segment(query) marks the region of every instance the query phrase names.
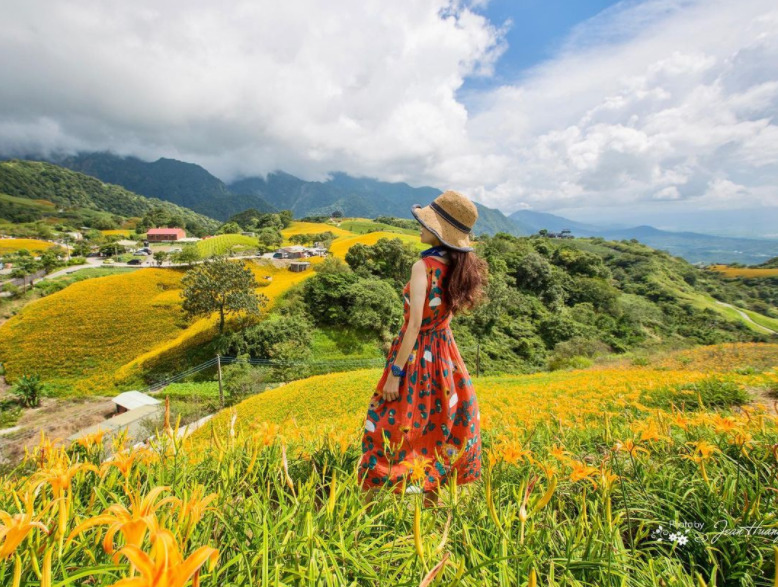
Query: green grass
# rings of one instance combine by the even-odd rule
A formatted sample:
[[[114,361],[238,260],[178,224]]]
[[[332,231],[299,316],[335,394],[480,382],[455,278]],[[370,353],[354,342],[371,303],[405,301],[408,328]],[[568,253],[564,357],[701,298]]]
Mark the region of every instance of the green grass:
[[[137,269],[125,267],[97,267],[93,268],[89,268],[81,269],[69,274],[59,276],[52,279],[52,281],[59,282],[64,282],[70,284],[88,279],[135,271]]]
[[[747,309],[742,308],[741,310],[747,315],[756,323],[772,330],[778,332],[778,319],[772,318]]]
[[[31,209],[48,214],[52,213],[56,206],[54,203],[43,200],[36,200],[8,195],[9,194],[0,193],[0,203],[9,203],[18,206]]]
[[[312,342],[313,355],[317,361],[351,359],[361,359],[380,358],[384,356],[380,349],[375,341],[365,342],[357,340],[355,336],[344,329],[324,328],[319,327],[313,331]]]
[[[248,250],[255,249],[259,246],[256,238],[246,236],[237,234],[218,235],[217,236],[197,242],[196,246],[202,257],[207,257],[229,253],[231,247],[236,252],[242,252]]]

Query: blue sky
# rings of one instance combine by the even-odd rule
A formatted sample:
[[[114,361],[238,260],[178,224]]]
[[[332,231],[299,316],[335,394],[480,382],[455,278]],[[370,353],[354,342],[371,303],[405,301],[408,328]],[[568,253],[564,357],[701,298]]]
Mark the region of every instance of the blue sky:
[[[619,0],[491,0],[484,8],[476,10],[487,17],[495,26],[500,27],[507,23],[507,31],[504,37],[508,47],[497,62],[494,76],[489,78],[477,77],[468,77],[462,91],[480,90],[512,82],[520,78],[523,71],[542,61],[551,59],[564,43],[573,28],[579,23],[595,16],[612,5],[617,4]]]

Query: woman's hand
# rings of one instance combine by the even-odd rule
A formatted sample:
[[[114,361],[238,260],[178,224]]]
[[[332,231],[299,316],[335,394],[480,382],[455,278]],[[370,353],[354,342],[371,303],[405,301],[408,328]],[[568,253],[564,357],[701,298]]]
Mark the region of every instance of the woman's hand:
[[[391,401],[396,400],[399,396],[399,384],[400,378],[391,373],[390,372],[387,378],[383,387],[383,396],[385,401]]]

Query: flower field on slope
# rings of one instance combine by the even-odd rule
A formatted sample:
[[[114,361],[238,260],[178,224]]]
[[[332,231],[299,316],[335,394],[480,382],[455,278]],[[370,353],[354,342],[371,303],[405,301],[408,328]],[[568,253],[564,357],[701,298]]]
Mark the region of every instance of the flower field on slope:
[[[336,235],[336,237],[343,236],[353,236],[352,232],[334,225],[325,223],[318,223],[293,221],[290,226],[282,230],[281,233],[284,239],[288,240],[290,236],[298,234],[313,233],[319,233],[329,231]]]
[[[129,238],[133,235],[133,231],[126,229],[110,229],[108,230],[101,230],[100,232],[105,236],[121,236]]]
[[[216,334],[216,317],[197,320],[187,326],[181,320],[180,305],[179,272],[154,268],[155,276],[171,271],[164,280],[173,279],[176,284],[160,286],[157,291],[148,290],[153,280],[149,269],[138,273],[148,277],[150,281],[138,289],[134,285],[139,277],[113,276],[114,281],[106,283],[91,280],[89,285],[71,286],[53,296],[48,296],[32,305],[19,317],[0,327],[0,361],[5,362],[9,376],[14,378],[26,371],[37,371],[54,389],[63,393],[92,394],[111,391],[136,380],[146,370],[173,356],[183,356],[189,348],[206,343]],[[343,258],[349,247],[356,243],[373,244],[381,237],[398,237],[413,243],[420,249],[425,248],[414,236],[380,232],[358,235],[324,224],[294,222],[284,233],[319,232],[332,227],[339,236],[333,243],[333,254]],[[296,273],[267,264],[248,263],[262,287],[258,290],[272,301],[292,285],[313,275],[312,271]],[[225,235],[202,241],[197,245],[211,242],[224,244],[234,237],[255,244],[255,239],[238,235]],[[88,342],[76,344],[70,332],[83,332],[88,338]],[[120,296],[109,295],[111,291],[122,292],[133,290],[133,295]],[[59,316],[52,330],[47,328],[48,319]],[[132,320],[134,327],[128,330],[122,326],[125,320]],[[139,338],[126,335],[137,331],[144,334]],[[307,259],[314,264],[321,262],[321,257]],[[27,337],[23,344],[18,344],[21,333]],[[20,239],[4,239],[0,243],[7,242]],[[265,278],[268,274],[273,278],[269,283]],[[106,337],[107,343],[103,346],[101,337]],[[25,323],[23,329],[18,327],[23,319]]]
[[[30,252],[41,252],[54,247],[59,247],[55,244],[47,241],[32,239],[11,239],[0,239],[0,255],[11,253],[24,249]]]
[[[196,245],[198,251],[203,258],[207,257],[226,254],[232,249],[236,252],[248,250],[255,250],[258,246],[258,241],[256,238],[238,234],[225,234],[198,241]]]
[[[99,434],[59,451],[44,437],[23,470],[0,481],[0,585],[199,585],[203,586],[434,585],[665,586],[774,585],[778,552],[774,544],[778,465],[778,416],[760,405],[708,410],[695,406],[649,409],[634,398],[649,377],[651,389],[682,380],[680,372],[640,367],[555,373],[552,377],[479,378],[475,382],[482,411],[493,415],[483,421],[483,479],[463,487],[450,480],[437,507],[424,508],[419,495],[379,492],[371,507],[364,505],[356,474],[360,454],[358,430],[299,439],[297,430],[265,419],[286,420],[296,406],[301,427],[316,426],[315,409],[335,419],[354,403],[354,418],[363,416],[376,371],[339,375],[334,381],[318,377],[286,385],[288,407],[276,401],[260,414],[245,407],[261,407],[256,400],[242,404],[234,418],[221,419],[196,443],[173,441],[172,429],[161,432],[149,448],[120,451],[105,463]],[[740,385],[775,384],[778,374],[772,370],[746,369],[776,351],[768,346],[736,350],[744,360],[737,372],[723,372],[714,365],[686,375],[730,377]],[[430,463],[418,458],[404,484],[415,485]],[[737,531],[756,527],[764,533]],[[329,396],[332,405],[316,403]]]
[[[778,268],[747,268],[729,267],[725,265],[712,265],[708,268],[719,272],[728,277],[737,278],[735,277],[752,278],[778,277]]]
[[[11,380],[29,372],[36,372],[55,388],[64,387],[82,393],[94,393],[92,387],[110,376],[111,372],[144,349],[176,337],[183,327],[180,307],[155,304],[155,298],[167,291],[178,290],[182,273],[174,270],[150,268],[78,282],[58,292],[30,303],[0,328],[0,359],[6,368],[6,376]]]
[[[117,370],[113,378],[113,384],[118,385],[131,379],[172,354],[180,354],[188,348],[205,343],[217,334],[218,317],[215,313],[212,317],[196,320],[176,337],[156,345],[146,352],[134,358]],[[313,275],[313,271],[299,272],[292,272],[285,268],[275,266],[271,263],[264,262],[248,262],[247,265],[253,272],[257,281],[261,286],[257,291],[270,301],[263,310],[264,314],[271,308],[275,299],[292,285]],[[163,292],[156,299],[154,303],[171,306],[181,306],[180,290]],[[312,263],[322,262],[323,258],[311,258]],[[271,280],[266,280],[265,276],[271,276]]]

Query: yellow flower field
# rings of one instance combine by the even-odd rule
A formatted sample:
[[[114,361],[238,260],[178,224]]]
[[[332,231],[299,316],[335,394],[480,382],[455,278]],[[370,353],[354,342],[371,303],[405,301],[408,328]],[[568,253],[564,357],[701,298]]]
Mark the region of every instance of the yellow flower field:
[[[150,368],[169,354],[182,352],[186,349],[206,342],[216,335],[218,328],[218,314],[197,320],[173,339],[162,342],[119,368],[111,379],[111,385],[118,385]],[[312,276],[314,271],[292,272],[285,268],[274,267],[273,263],[250,261],[246,264],[252,271],[260,285],[256,293],[266,296],[271,302],[262,311],[267,312],[272,306],[273,301],[291,286]],[[156,306],[181,307],[180,289],[163,292],[156,296],[152,302]],[[309,259],[313,264],[321,262],[322,258]],[[265,279],[269,275],[273,280]]]
[[[710,269],[717,271],[728,277],[734,278],[738,277],[753,278],[778,277],[778,268],[744,268],[730,267],[726,265],[711,265]]]
[[[744,364],[763,362],[778,366],[778,344],[737,344],[700,347],[696,365],[677,366],[674,370],[639,366],[599,367],[570,371],[544,372],[526,375],[472,377],[481,412],[481,426],[497,429],[510,422],[529,428],[541,421],[551,419],[561,426],[581,427],[593,421],[600,421],[605,413],[620,413],[628,406],[642,407],[639,401],[642,392],[664,387],[699,381],[715,369],[729,372],[736,357],[740,357]],[[312,440],[331,430],[340,430],[342,434],[358,436],[372,392],[382,373],[382,369],[364,369],[343,373],[335,373],[294,381],[246,400],[236,407],[239,428],[266,422],[282,426],[282,434],[289,440]],[[756,386],[771,383],[778,385],[778,371],[774,370],[755,374],[731,374],[741,385]],[[231,415],[225,411],[213,418],[214,427],[226,426]],[[201,430],[192,435],[192,442],[209,442],[208,432]]]
[[[331,224],[294,221],[290,225],[290,226],[282,230],[281,233],[286,242],[289,238],[289,237],[293,235],[311,233],[319,233],[329,231],[338,236],[350,236],[354,234],[352,232]]]
[[[698,356],[700,370],[618,366],[523,376],[485,377],[474,380],[482,413],[482,476],[464,486],[453,475],[429,504],[415,489],[432,463],[423,458],[412,459],[399,494],[381,489],[367,501],[357,473],[361,455],[360,434],[367,403],[380,371],[375,369],[313,377],[266,392],[222,413],[185,441],[169,418],[147,446],[131,447],[123,435],[111,440],[113,455],[107,459],[101,431],[63,448],[46,436],[28,455],[24,469],[0,478],[0,584],[45,586],[79,584],[173,586],[222,585],[313,586],[326,585],[517,585],[522,586],[617,585],[694,587],[737,584],[772,585],[778,582],[778,548],[774,544],[778,417],[763,405],[745,405],[731,409],[651,409],[638,402],[639,393],[671,384],[694,384],[712,370],[716,356],[740,355],[748,360],[723,375],[740,385],[778,384],[776,345],[732,346]],[[749,365],[771,363],[771,370],[748,369]]]
[[[162,291],[178,289],[182,273],[176,270],[147,268],[132,272],[102,277],[75,283],[61,291],[31,303],[0,327],[0,358],[6,369],[6,375],[12,380],[27,372],[38,372],[45,381],[55,384],[78,384],[83,391],[90,392],[89,379],[94,376],[103,376],[125,363],[143,349],[176,337],[182,328],[181,308],[155,304],[154,300]]]
[[[112,229],[110,230],[100,230],[101,234],[108,236],[114,236],[118,235],[126,237],[130,237],[134,234],[131,230],[127,229]]]
[[[41,252],[51,248],[59,247],[55,244],[47,241],[32,239],[0,239],[0,255],[11,253],[24,249],[28,250],[30,252]]]
[[[362,235],[355,235],[340,237],[334,240],[330,248],[331,254],[342,259],[344,258],[349,248],[355,244],[360,243],[366,245],[373,245],[377,243],[379,239],[384,238],[390,239],[397,238],[416,247],[420,251],[429,248],[427,244],[421,242],[418,235],[408,235],[381,231],[374,232]]]

